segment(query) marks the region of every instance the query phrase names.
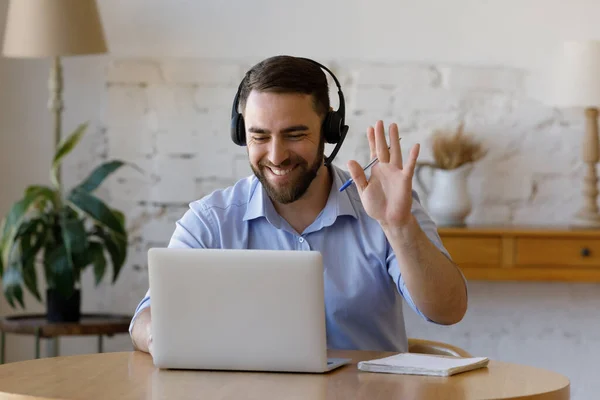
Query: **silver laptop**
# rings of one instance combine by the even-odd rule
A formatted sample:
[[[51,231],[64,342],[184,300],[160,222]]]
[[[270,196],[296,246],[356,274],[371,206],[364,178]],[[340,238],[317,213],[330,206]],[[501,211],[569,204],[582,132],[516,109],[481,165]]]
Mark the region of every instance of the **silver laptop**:
[[[322,255],[315,251],[195,249],[153,248],[148,251],[149,281],[151,296],[151,319],[153,342],[153,358],[155,366],[164,369],[194,369],[293,372],[326,372],[349,363],[349,359],[328,359],[327,355]]]

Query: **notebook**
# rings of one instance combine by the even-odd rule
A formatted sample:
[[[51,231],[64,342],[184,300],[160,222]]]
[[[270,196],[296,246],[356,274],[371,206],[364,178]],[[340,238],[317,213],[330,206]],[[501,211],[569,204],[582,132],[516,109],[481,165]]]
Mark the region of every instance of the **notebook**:
[[[448,376],[488,366],[489,359],[486,357],[479,357],[461,358],[448,356],[413,353],[399,353],[399,354],[383,358],[366,361],[362,361],[358,363],[358,369],[363,371],[385,373],[419,375]]]

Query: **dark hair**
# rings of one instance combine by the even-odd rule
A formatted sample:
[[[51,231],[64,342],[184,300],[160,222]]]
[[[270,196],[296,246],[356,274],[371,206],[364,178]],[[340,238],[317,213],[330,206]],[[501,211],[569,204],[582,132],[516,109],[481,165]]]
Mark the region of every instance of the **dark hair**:
[[[328,83],[324,72],[318,65],[306,60],[290,56],[282,55],[268,58],[253,66],[246,74],[240,90],[239,104],[243,113],[247,99],[252,90],[263,92],[288,93],[299,93],[312,95],[314,110],[321,116],[325,116],[330,107]]]

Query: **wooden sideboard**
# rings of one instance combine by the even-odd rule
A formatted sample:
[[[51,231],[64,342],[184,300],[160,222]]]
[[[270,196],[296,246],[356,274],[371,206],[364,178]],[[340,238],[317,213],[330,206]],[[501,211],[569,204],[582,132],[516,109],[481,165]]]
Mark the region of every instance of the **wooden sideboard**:
[[[515,227],[439,227],[438,231],[447,250],[469,280],[489,280],[593,282],[600,282],[600,230],[559,228]]]

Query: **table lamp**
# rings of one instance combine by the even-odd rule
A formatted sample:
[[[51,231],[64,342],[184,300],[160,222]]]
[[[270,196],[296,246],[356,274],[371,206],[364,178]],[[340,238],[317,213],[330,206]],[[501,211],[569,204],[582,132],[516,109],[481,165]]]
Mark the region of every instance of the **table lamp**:
[[[598,178],[596,166],[599,160],[598,111],[600,104],[600,41],[567,41],[562,44],[557,57],[553,59],[551,79],[546,84],[546,88],[550,93],[542,100],[556,107],[579,107],[583,109],[586,122],[586,128],[582,146],[582,154],[586,170],[583,189],[584,202],[580,209],[575,213],[570,226],[577,228],[600,228],[600,215],[597,204],[598,190],[597,186]]]
[[[49,57],[53,59],[49,80],[49,98],[48,107],[54,116],[55,151],[61,140],[61,116],[63,109],[62,91],[63,87],[63,74],[60,56],[106,53],[107,49],[98,10],[94,0],[10,0],[7,14],[3,47],[3,55],[15,58],[44,58]],[[60,184],[60,169],[57,174]]]

